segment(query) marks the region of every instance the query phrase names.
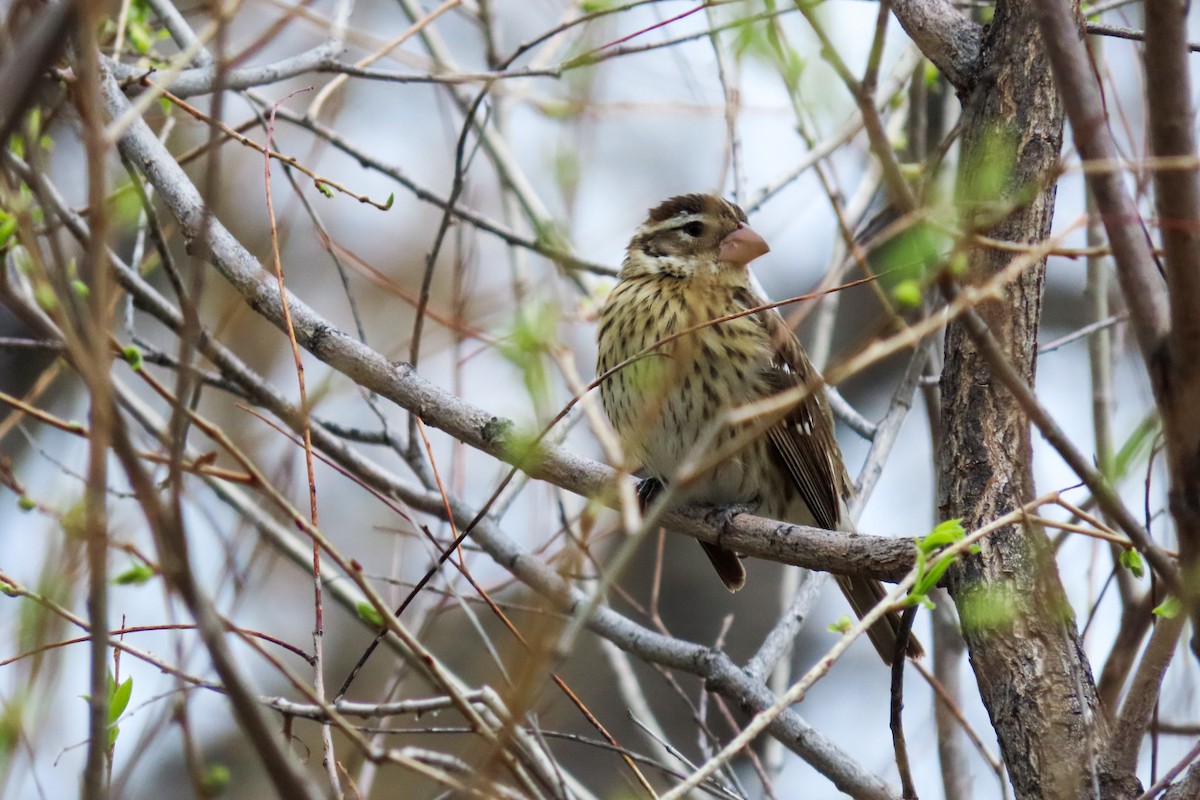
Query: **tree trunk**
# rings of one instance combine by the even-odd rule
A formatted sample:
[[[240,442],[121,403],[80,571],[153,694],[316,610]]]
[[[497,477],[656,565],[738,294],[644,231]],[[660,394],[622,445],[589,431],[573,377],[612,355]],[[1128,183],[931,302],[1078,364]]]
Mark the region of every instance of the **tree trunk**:
[[[1045,532],[1036,526],[1010,526],[983,540],[980,553],[967,558],[951,573],[949,589],[957,605],[980,692],[996,731],[1017,799],[1096,797],[1096,754],[1104,734],[1092,678]],[[1055,172],[1062,144],[1063,113],[1032,13],[1033,4],[1044,0],[998,2],[994,19],[987,29],[980,73],[970,96],[965,97],[959,197],[964,224],[988,236],[1010,242],[1039,243],[1049,235],[1055,194]],[[961,323],[947,327],[941,390],[943,435],[938,452],[940,517],[961,517],[968,531],[1020,506],[1034,496],[1029,422],[1017,402],[991,375],[989,365]],[[1006,287],[1002,301],[990,301],[977,309],[1015,368],[1033,383],[1045,264],[1041,261]],[[980,247],[971,252],[967,282],[982,282],[1008,266],[1015,253]]]

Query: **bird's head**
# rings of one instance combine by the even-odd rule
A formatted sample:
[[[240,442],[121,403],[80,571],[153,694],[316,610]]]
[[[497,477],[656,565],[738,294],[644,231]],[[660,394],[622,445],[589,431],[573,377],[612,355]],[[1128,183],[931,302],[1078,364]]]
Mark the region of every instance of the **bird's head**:
[[[745,282],[745,265],[770,250],[765,241],[747,225],[745,213],[740,207],[719,197],[705,194],[689,194],[670,198],[652,209],[629,243],[621,274],[622,279],[650,275],[663,275],[681,278],[704,278]]]

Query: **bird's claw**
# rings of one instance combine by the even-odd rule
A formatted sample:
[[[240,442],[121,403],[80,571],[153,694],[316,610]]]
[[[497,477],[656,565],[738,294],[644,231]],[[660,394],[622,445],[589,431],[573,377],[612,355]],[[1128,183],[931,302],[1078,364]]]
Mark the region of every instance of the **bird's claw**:
[[[730,531],[733,526],[733,521],[736,516],[743,514],[752,514],[756,511],[751,505],[743,504],[732,504],[727,506],[714,507],[706,516],[709,524],[718,529],[722,535]]]

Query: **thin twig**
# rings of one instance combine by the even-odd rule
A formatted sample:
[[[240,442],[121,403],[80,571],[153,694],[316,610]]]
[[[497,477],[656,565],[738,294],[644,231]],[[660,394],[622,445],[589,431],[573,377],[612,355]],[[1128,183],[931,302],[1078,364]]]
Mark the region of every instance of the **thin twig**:
[[[905,657],[911,633],[912,625],[918,606],[911,606],[905,610],[901,618],[900,633],[897,637],[896,649],[891,667],[890,702],[889,724],[891,729],[896,762],[900,776],[904,800],[917,800],[918,797],[912,775],[902,717],[903,703],[904,671],[907,661]]]

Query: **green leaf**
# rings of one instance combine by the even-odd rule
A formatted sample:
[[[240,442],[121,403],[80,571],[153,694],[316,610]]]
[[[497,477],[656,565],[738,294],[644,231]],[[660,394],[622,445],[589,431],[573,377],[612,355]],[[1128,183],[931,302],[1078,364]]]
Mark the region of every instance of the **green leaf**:
[[[28,742],[27,726],[25,717],[26,705],[25,698],[19,693],[14,693],[6,702],[0,713],[0,752],[6,760],[11,760],[13,752],[24,743]]]
[[[908,181],[915,182],[923,176],[925,167],[923,163],[899,163],[901,173]],[[900,136],[898,140],[893,140],[893,145],[897,151],[901,151],[907,148],[908,144],[906,136]]]
[[[126,180],[110,198],[108,207],[114,220],[122,227],[130,229],[135,229],[144,210],[141,196],[132,183]]]
[[[910,606],[920,604],[932,609],[933,604],[928,598],[928,594],[937,586],[947,570],[958,559],[958,555],[940,555],[929,565],[928,558],[947,546],[962,540],[966,534],[960,519],[950,519],[939,524],[927,535],[917,540],[916,563],[917,579],[905,599],[905,604]]]
[[[17,229],[18,225],[17,218],[12,215],[4,214],[0,220],[0,247],[3,247],[10,240]]]
[[[539,403],[549,398],[551,382],[546,363],[546,356],[557,339],[560,314],[556,306],[547,301],[525,303],[517,312],[510,331],[500,344],[499,349],[502,355],[521,371],[524,384],[529,395]]]
[[[1139,423],[1112,458],[1112,464],[1100,464],[1104,476],[1114,483],[1127,476],[1132,467],[1142,462],[1147,456],[1155,439],[1159,435],[1161,428],[1161,421],[1157,414],[1152,412]]]
[[[52,312],[56,311],[58,307],[58,300],[52,288],[46,284],[42,284],[35,287],[34,292],[34,298],[38,305],[43,311]]]
[[[120,684],[117,683],[111,671],[107,672],[106,688],[108,740],[108,749],[112,749],[119,735],[120,730],[117,722],[128,707],[132,691],[132,678],[128,678]],[[86,694],[80,696],[87,702],[91,703],[91,695]]]
[[[565,187],[568,194],[578,186],[581,174],[579,159],[577,153],[569,147],[560,147],[555,153],[552,167],[557,181],[559,185]]]
[[[83,281],[79,279],[73,279],[70,283],[73,292],[79,297],[85,299],[90,296],[90,287]]]
[[[919,539],[916,543],[917,543],[915,568],[919,576],[927,570],[927,552],[923,546],[922,548],[922,543]]]
[[[143,365],[143,358],[142,351],[137,346],[131,345],[123,348],[122,355],[125,360],[133,370],[137,371],[141,369]]]
[[[110,724],[116,722],[128,707],[132,691],[132,677],[128,677],[119,685],[114,688],[110,685],[109,715]],[[115,684],[115,682],[110,673],[110,684]]]
[[[149,30],[139,25],[129,25],[126,30],[127,40],[138,53],[143,55],[148,53],[153,43],[153,37]]]
[[[156,573],[154,569],[149,565],[139,561],[113,578],[113,583],[117,585],[141,585],[146,583],[155,577]]]
[[[929,281],[930,276],[940,269],[945,253],[949,251],[949,239],[930,221],[919,221],[894,234],[888,233],[887,239],[875,239],[871,260],[883,274],[882,279],[897,301],[907,307],[919,307],[924,287]]]
[[[231,772],[227,766],[220,764],[214,764],[209,767],[202,781],[205,796],[218,796],[224,792],[231,782]]]
[[[844,633],[848,631],[852,628],[854,623],[849,616],[843,615],[835,622],[828,626],[828,630],[835,633]]]
[[[1137,578],[1142,578],[1145,572],[1144,563],[1139,552],[1131,548],[1122,551],[1119,557],[1119,562],[1121,566],[1128,570]]]
[[[962,540],[966,534],[961,518],[956,518],[944,521],[936,526],[931,533],[921,539],[919,543],[920,548],[927,554],[940,548]]]
[[[957,559],[953,556],[944,556],[938,560],[918,578],[909,594],[909,601],[924,602],[931,591],[936,588],[945,572]]]
[[[1173,596],[1168,596],[1165,601],[1153,610],[1154,614],[1165,619],[1174,619],[1182,610],[1182,605],[1179,599]]]
[[[26,495],[23,495],[18,498],[18,506],[20,510],[27,512],[33,510],[37,507],[36,501],[32,498]]]
[[[356,612],[360,619],[376,627],[383,627],[383,620],[376,608],[368,602],[363,601],[356,604]]]
[[[927,86],[933,87],[939,79],[941,74],[939,69],[930,61],[925,61],[924,67],[923,78]]]
[[[892,294],[895,301],[904,308],[913,309],[920,307],[923,296],[920,283],[915,280],[909,279],[899,282],[892,290]]]
[[[580,108],[578,104],[565,100],[546,100],[538,103],[538,109],[546,118],[554,120],[566,120],[573,119],[579,115]]]
[[[953,253],[949,261],[949,267],[952,275],[956,277],[961,277],[967,274],[969,267],[969,260],[966,253],[960,251]]]
[[[739,59],[749,57],[757,59],[777,70],[785,86],[790,94],[796,94],[806,66],[806,61],[792,45],[781,37],[773,25],[761,25],[755,20],[745,20],[736,25],[732,50]],[[774,2],[766,2],[767,10],[773,10]]]

